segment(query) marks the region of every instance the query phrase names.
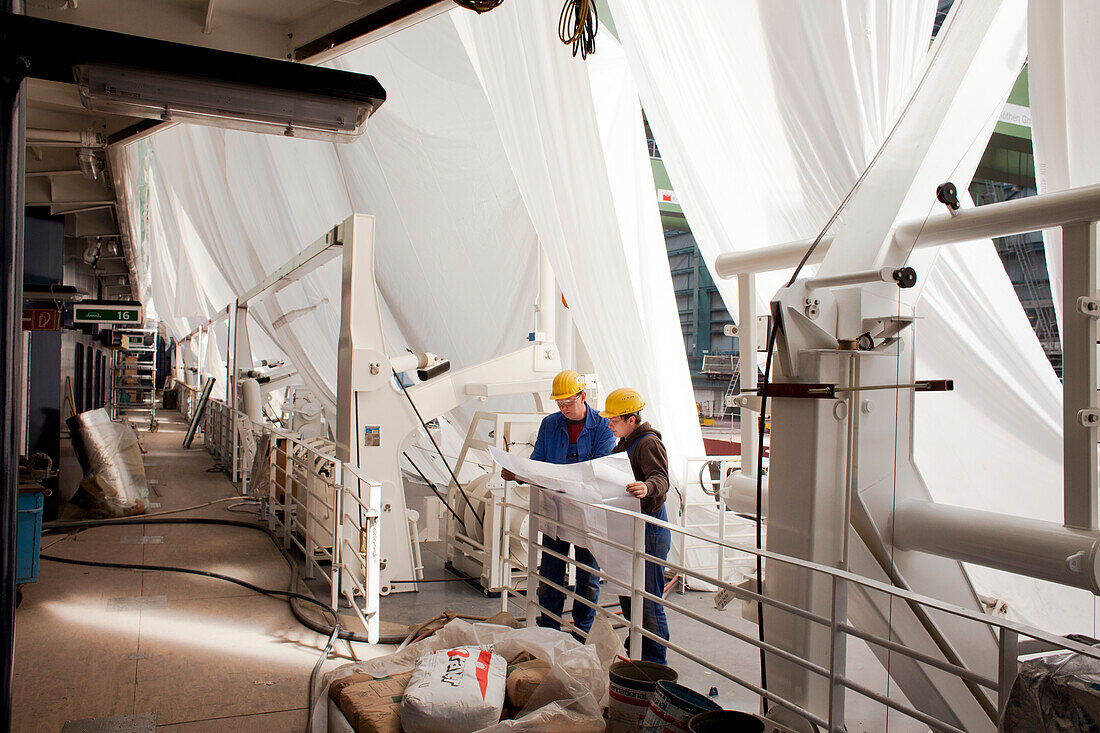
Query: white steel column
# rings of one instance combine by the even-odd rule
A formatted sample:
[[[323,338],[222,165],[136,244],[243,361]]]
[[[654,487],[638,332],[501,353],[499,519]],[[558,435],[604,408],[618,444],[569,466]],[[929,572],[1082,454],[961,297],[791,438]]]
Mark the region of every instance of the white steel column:
[[[755,274],[738,275],[738,293],[739,297],[737,327],[740,380],[740,391],[744,393],[757,388],[756,297]],[[759,436],[757,419],[754,413],[742,405],[740,422],[741,452],[741,472],[748,476],[755,476],[758,470],[758,460],[757,451]]]
[[[1097,319],[1100,315],[1096,302],[1097,292],[1096,222],[1067,225],[1063,227],[1063,316],[1062,320],[1063,386],[1064,521],[1067,526],[1082,529],[1097,529],[1097,428],[1100,424],[1100,413],[1097,409]]]

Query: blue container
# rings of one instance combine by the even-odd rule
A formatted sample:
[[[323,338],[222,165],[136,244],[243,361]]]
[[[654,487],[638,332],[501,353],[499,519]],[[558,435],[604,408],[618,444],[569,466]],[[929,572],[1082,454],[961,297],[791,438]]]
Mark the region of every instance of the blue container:
[[[18,495],[16,571],[16,583],[37,582],[38,576],[44,497],[44,489],[38,485],[33,487],[20,487]]]

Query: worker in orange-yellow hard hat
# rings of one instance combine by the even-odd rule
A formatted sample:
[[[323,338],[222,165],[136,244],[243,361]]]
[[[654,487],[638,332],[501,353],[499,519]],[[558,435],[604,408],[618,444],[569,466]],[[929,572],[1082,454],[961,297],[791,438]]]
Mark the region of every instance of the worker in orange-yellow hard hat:
[[[628,493],[639,499],[641,511],[648,516],[667,521],[665,498],[669,485],[667,453],[659,432],[640,417],[645,404],[640,394],[632,388],[619,388],[608,394],[601,416],[608,419],[610,428],[618,440],[613,452],[627,452],[635,480],[624,487]],[[646,523],[645,550],[648,555],[666,560],[670,549],[671,535],[669,528]],[[643,628],[664,639],[669,640],[669,632],[663,605],[645,598],[643,602]],[[647,560],[645,564],[645,592],[663,598],[664,584],[664,566]],[[646,636],[642,641],[641,660],[663,664],[666,660],[666,647]],[[624,618],[631,619],[631,596],[620,596],[620,603]]]
[[[551,398],[556,402],[559,411],[543,418],[530,459],[556,464],[570,464],[596,459],[610,454],[615,444],[615,437],[608,426],[608,421],[587,403],[586,383],[582,375],[572,370],[563,370],[553,380]],[[577,561],[575,593],[595,605],[599,596],[599,580],[597,575],[586,570],[584,565],[598,571],[599,566],[588,548],[575,545],[573,558]],[[567,566],[564,560],[544,551],[539,567],[539,574],[559,586],[566,587]],[[546,584],[540,584],[538,591],[540,605],[552,615],[562,618],[566,594]],[[574,599],[572,610],[573,625],[583,634],[587,634],[595,618],[596,609]],[[565,558],[569,555],[571,544],[550,534],[543,534],[542,545]],[[560,629],[560,623],[545,612],[537,620],[539,626]],[[515,474],[503,468],[500,475],[506,480],[517,480]]]

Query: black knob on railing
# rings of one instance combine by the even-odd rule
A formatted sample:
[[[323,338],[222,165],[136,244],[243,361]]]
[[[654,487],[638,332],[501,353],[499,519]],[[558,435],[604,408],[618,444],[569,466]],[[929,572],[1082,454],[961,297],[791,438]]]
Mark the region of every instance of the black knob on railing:
[[[899,288],[905,289],[914,287],[917,281],[917,276],[913,267],[904,267],[893,271],[893,278],[897,283]]]
[[[960,204],[957,193],[957,189],[951,181],[940,184],[936,189],[937,199],[954,211],[960,209]]]

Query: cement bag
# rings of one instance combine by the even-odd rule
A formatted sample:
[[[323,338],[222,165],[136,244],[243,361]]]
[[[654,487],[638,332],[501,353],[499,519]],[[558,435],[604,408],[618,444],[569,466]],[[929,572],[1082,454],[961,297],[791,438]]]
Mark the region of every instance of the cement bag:
[[[505,695],[506,661],[488,646],[463,646],[433,652],[421,657],[417,662],[403,696],[401,720],[405,733],[472,733],[497,723],[501,716]]]

